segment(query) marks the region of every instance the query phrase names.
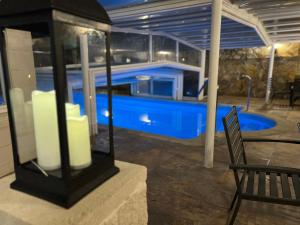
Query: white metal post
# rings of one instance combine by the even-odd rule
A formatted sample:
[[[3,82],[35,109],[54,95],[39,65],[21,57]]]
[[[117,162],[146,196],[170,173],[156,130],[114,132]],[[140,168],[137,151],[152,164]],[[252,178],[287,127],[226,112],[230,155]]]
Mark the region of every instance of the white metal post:
[[[220,45],[221,25],[222,17],[222,0],[213,0],[212,5],[212,12],[211,35],[210,57],[209,68],[209,76],[208,93],[207,116],[206,127],[205,150],[205,159],[204,166],[208,168],[213,168],[214,150],[215,131],[216,117],[216,104],[217,100],[218,78],[219,63]]]
[[[271,49],[270,56],[269,69],[268,73],[267,86],[265,102],[267,104],[271,103],[270,102],[270,100],[272,88],[273,73],[274,63],[275,53],[276,49],[274,44],[273,44]]]
[[[73,87],[72,82],[68,82],[67,89],[68,87],[68,99],[70,103],[73,103]]]
[[[179,50],[180,52],[179,45],[180,44],[178,40],[176,42],[176,61],[178,64],[180,60],[179,57],[180,53]]]
[[[153,37],[152,33],[149,33],[149,62],[153,62]]]
[[[183,98],[183,71],[181,74],[177,76],[177,100],[182,100]]]
[[[89,68],[89,61],[88,42],[88,36],[86,35],[81,35],[80,38],[80,45],[81,61],[82,75],[83,83],[84,103],[85,112],[88,117],[90,128],[90,132],[93,133],[93,121],[91,109],[91,96],[90,87]]]
[[[200,88],[202,88],[205,82],[205,71],[206,67],[205,69],[206,63],[206,50],[202,50],[201,53],[201,66],[200,64],[201,69],[199,75],[199,86],[198,90],[200,90]],[[199,101],[203,100],[204,96],[204,91],[203,91],[198,95],[198,99]]]

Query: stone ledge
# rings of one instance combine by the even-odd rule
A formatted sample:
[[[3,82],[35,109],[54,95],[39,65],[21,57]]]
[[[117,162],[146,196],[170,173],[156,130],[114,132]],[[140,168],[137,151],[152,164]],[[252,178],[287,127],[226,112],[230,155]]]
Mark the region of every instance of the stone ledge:
[[[67,210],[42,200],[20,192],[15,191],[9,188],[10,183],[13,181],[14,177],[10,176],[0,179],[0,217],[1,225],[143,225],[148,223],[146,185],[147,169],[142,166],[116,161],[116,166],[120,168],[120,173],[113,177],[88,195],[73,207]]]

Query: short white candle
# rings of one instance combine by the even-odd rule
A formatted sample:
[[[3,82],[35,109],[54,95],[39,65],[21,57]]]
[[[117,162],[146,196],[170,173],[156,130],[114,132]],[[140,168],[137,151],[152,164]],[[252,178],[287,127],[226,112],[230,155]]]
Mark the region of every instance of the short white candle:
[[[68,117],[67,120],[69,147],[70,164],[73,169],[81,169],[87,167],[91,164],[91,149],[89,131],[88,117],[86,116],[83,116],[79,117]]]
[[[79,105],[75,105],[70,103],[66,103],[66,110],[67,118],[70,117],[80,117],[80,107]]]
[[[57,110],[56,103],[56,98],[55,91],[46,92],[36,91],[32,91],[32,101],[33,111],[34,127],[36,143],[37,157],[38,163],[43,169],[48,170],[54,170],[60,168],[61,163],[60,154],[60,150],[58,130]]]

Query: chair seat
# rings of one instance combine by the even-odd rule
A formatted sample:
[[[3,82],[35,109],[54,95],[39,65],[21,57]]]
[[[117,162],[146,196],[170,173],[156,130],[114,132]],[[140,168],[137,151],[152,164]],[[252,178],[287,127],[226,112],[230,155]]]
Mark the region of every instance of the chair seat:
[[[296,205],[300,206],[300,177],[299,173],[295,174],[281,173],[272,173],[268,172],[256,171],[250,170],[252,171],[244,171],[244,178],[242,182],[242,189],[241,198],[249,200],[267,202],[279,204],[283,204]]]

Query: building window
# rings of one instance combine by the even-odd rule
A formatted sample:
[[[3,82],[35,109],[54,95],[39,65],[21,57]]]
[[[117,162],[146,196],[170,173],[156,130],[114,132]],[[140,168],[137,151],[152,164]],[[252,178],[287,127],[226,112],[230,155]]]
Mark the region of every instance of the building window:
[[[150,80],[147,80],[143,81],[138,81],[137,85],[138,84],[137,94],[142,95],[150,95],[151,93],[151,82]]]
[[[129,33],[113,32],[111,36],[112,65],[122,65],[127,64],[144,63],[149,61],[149,37],[148,35]]]
[[[184,80],[183,95],[186,97],[196,97],[198,96],[199,78],[199,73],[197,72],[188,71],[184,71]]]
[[[140,95],[152,96],[163,97],[172,98],[173,96],[173,89],[174,79],[156,78],[152,78],[148,80],[139,80],[137,83],[136,95]]]
[[[166,37],[160,36],[153,36],[153,60],[156,61],[176,61],[176,41]]]
[[[199,67],[200,65],[200,51],[197,50],[193,48],[183,44],[180,44],[179,47],[179,62],[190,65]]]
[[[169,80],[153,80],[153,95],[160,96],[172,97],[173,93],[173,81]]]

